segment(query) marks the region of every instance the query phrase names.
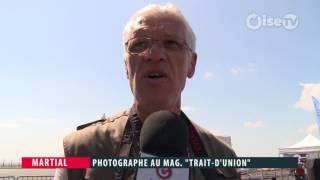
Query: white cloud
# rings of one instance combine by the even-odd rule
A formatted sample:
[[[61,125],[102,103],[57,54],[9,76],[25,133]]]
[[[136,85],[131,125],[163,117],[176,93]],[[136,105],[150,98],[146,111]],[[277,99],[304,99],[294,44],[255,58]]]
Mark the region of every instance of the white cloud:
[[[20,125],[17,123],[0,123],[0,129],[14,129],[18,127]]]
[[[0,121],[0,129],[13,129],[22,127],[39,126],[45,126],[43,125],[50,126],[54,125],[57,123],[57,119],[53,118],[43,118],[25,117],[21,117],[19,118],[10,120],[6,122],[2,121],[1,123]]]
[[[319,99],[320,99],[320,83],[309,83],[305,84],[301,84],[302,87],[303,85],[303,89],[301,93],[300,98],[295,104],[294,107],[299,108],[310,111],[313,111],[314,107],[313,106],[312,99],[311,97],[313,96]]]
[[[236,77],[243,73],[248,72],[255,72],[257,69],[257,65],[254,63],[250,62],[245,65],[241,66],[235,66],[230,69],[231,74]]]
[[[202,77],[205,79],[211,79],[215,77],[213,73],[211,72],[205,72],[204,76]]]
[[[248,67],[248,71],[252,72],[256,71],[257,67],[255,63],[248,63],[247,65]]]
[[[312,134],[316,132],[317,131],[317,127],[318,128],[316,123],[312,124],[307,126],[308,127],[298,129],[298,132],[303,133]]]
[[[239,76],[240,74],[240,73],[244,72],[243,68],[242,68],[238,66],[236,67],[232,67],[231,70],[231,74],[234,76]]]
[[[244,122],[243,126],[246,128],[262,128],[264,125],[262,121],[247,121],[245,122]]]
[[[185,112],[193,112],[197,111],[197,108],[188,106],[182,106],[182,108],[181,109]]]

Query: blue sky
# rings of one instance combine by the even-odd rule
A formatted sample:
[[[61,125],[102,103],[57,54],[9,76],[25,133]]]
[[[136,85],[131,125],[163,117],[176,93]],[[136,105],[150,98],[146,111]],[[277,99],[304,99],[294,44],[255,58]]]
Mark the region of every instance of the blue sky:
[[[319,53],[320,45],[319,2],[315,0],[311,1],[277,1],[253,2],[248,0],[239,2],[229,1],[211,1],[170,1],[181,9],[196,33],[198,59],[197,70],[194,78],[190,79],[183,93],[183,107],[188,115],[199,124],[216,133],[232,136],[233,149],[241,156],[277,156],[278,148],[290,145],[300,140],[310,133],[319,138],[316,126],[316,117],[311,105],[311,95],[320,98],[320,57]],[[122,40],[122,29],[134,12],[150,3],[164,3],[168,1],[120,1],[114,2],[98,0],[88,1],[81,0],[59,1],[13,1],[0,1],[0,145],[0,160],[18,159],[22,156],[45,156],[62,155],[62,138],[77,126],[98,119],[103,113],[111,114],[132,106],[132,96],[124,72]],[[257,30],[250,29],[246,23],[247,17],[252,13],[270,18],[283,18],[287,13],[297,16],[298,26],[293,30],[288,30],[281,26],[264,26]]]

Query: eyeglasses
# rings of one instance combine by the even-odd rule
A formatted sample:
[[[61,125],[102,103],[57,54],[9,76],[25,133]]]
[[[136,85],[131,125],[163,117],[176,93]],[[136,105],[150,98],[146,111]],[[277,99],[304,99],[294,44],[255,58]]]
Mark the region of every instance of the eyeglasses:
[[[173,38],[167,38],[159,40],[157,40],[147,37],[136,37],[138,38],[134,38],[130,39],[125,43],[126,51],[130,53],[131,54],[141,54],[147,52],[152,46],[155,42],[158,42],[161,46],[165,50],[168,52],[180,52],[184,50],[185,49],[190,51],[193,52],[193,50],[185,43]]]

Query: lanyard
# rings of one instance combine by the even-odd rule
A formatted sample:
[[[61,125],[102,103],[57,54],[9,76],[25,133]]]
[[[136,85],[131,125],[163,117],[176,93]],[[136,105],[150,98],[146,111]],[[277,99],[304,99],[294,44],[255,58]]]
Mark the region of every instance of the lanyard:
[[[189,137],[189,142],[191,146],[193,153],[195,157],[206,157],[208,156],[206,151],[205,150],[205,149],[199,135],[189,119],[188,118],[183,112],[181,112],[181,116],[185,121],[186,125],[188,129]]]

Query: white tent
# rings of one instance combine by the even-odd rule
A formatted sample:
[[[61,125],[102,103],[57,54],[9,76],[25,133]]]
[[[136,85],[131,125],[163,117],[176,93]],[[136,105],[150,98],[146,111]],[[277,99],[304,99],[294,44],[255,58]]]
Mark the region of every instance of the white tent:
[[[314,135],[308,134],[304,139],[297,143],[288,147],[280,148],[279,149],[279,154],[286,156],[286,155],[303,154],[318,154],[320,151],[320,140],[313,136]]]

